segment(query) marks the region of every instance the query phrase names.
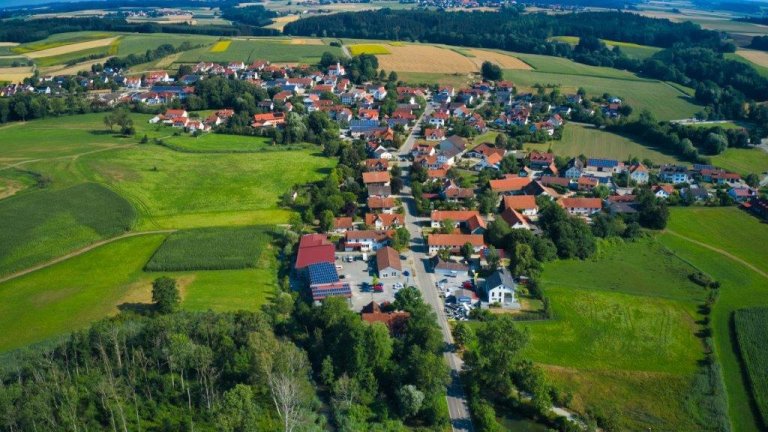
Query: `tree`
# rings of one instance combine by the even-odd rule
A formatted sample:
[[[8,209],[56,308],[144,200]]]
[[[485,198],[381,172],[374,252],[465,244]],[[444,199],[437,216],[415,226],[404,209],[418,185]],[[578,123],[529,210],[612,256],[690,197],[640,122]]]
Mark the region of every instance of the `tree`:
[[[495,141],[495,146],[498,148],[506,148],[507,144],[507,138],[506,134],[502,133],[500,133],[496,136]]]
[[[455,342],[460,348],[464,348],[468,347],[472,345],[476,339],[475,331],[464,321],[459,321],[454,327],[453,333]]]
[[[529,276],[537,274],[540,269],[540,264],[535,257],[532,248],[528,244],[518,243],[515,247],[511,257],[511,262],[510,267],[514,276]]]
[[[173,312],[178,306],[180,302],[180,298],[179,291],[177,287],[176,280],[168,277],[163,276],[154,280],[152,284],[152,300],[158,312],[165,314]]]
[[[394,237],[392,241],[392,247],[397,250],[400,251],[407,249],[411,237],[409,232],[405,227],[400,227],[395,230]]]
[[[402,416],[405,418],[411,417],[417,414],[420,410],[424,401],[424,393],[418,390],[414,385],[409,384],[400,388],[397,393],[398,404],[399,404]]]
[[[17,102],[14,107],[14,111],[17,116],[23,121],[25,121],[26,117],[29,113],[27,106],[24,102]]]
[[[488,266],[491,271],[495,271],[498,267],[500,262],[500,256],[498,250],[492,245],[490,245],[487,250],[486,255],[486,259]]]
[[[280,341],[274,346],[270,356],[263,365],[273,403],[282,422],[284,432],[293,432],[306,422],[309,415],[309,408],[312,401],[312,389],[308,379],[310,371],[310,365],[305,353],[291,342],[284,342]]]
[[[333,227],[334,219],[334,213],[330,210],[325,210],[321,213],[320,220],[320,230],[324,232],[330,231]]]
[[[461,246],[461,254],[465,259],[465,260],[469,261],[474,253],[474,249],[473,245],[469,242],[468,242]]]
[[[494,81],[502,79],[502,72],[501,68],[497,65],[488,61],[484,61],[481,66],[481,73],[482,77],[486,80]]]

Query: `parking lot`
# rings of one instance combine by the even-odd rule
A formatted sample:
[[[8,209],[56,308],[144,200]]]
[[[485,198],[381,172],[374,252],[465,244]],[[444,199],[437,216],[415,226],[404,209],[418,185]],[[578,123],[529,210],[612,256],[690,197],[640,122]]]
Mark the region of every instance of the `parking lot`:
[[[359,252],[336,252],[336,264],[343,268],[337,270],[341,279],[349,283],[352,289],[351,308],[355,311],[359,311],[366,305],[373,301],[378,303],[385,302],[393,302],[396,291],[397,291],[396,284],[402,284],[404,287],[408,278],[403,276],[394,278],[384,278],[378,280],[382,284],[383,292],[375,292],[372,285],[373,279],[377,274],[375,253],[367,253],[367,261],[363,261],[363,254]]]

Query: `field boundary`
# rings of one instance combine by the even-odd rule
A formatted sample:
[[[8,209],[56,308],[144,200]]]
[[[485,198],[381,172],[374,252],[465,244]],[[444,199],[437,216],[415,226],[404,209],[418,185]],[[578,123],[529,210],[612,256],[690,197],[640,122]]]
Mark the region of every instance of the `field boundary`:
[[[665,232],[692,243],[710,250],[726,257],[743,265],[757,273],[768,280],[768,274],[750,263],[726,251],[696,240],[687,237],[674,231],[667,229]]]
[[[54,265],[83,254],[104,245],[127,238],[146,235],[161,234],[169,234],[178,230],[173,229],[168,229],[164,230],[143,231],[135,232],[130,232],[122,235],[99,241],[54,259],[17,272],[6,276],[0,277],[0,284],[26,275],[34,272]]]

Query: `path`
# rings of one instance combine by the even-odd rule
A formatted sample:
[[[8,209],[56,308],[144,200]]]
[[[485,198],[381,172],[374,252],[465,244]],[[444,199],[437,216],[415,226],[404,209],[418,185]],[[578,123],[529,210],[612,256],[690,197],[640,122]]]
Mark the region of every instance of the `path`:
[[[341,48],[343,53],[346,58],[351,59],[352,57],[352,56],[348,49],[346,45],[342,44]]]
[[[170,233],[177,231],[169,228],[168,230],[141,231],[137,232],[131,232],[115,237],[103,240],[97,242],[54,259],[6,276],[0,277],[0,284],[20,277],[28,274],[54,265],[66,260],[83,254],[101,246],[123,239],[137,236],[157,234]]]
[[[14,168],[31,163],[43,161],[51,161],[67,159],[77,160],[81,156],[117,149],[132,147],[138,145],[135,143],[127,144],[115,145],[79,153],[51,158],[28,159],[24,160],[0,167],[0,170]]]
[[[680,238],[703,247],[727,257],[745,266],[759,274],[767,279],[768,279],[768,273],[761,270],[755,266],[744,260],[722,249],[717,248],[708,244],[690,238],[668,229],[664,232],[666,232]]]

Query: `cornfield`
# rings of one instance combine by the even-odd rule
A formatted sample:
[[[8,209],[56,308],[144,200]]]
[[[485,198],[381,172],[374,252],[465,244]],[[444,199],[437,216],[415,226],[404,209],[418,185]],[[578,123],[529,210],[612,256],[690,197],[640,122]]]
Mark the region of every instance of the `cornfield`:
[[[768,308],[752,308],[737,310],[734,314],[734,323],[739,349],[746,372],[750,388],[757,408],[764,424],[768,424],[768,346],[765,342],[765,338],[768,333]]]

